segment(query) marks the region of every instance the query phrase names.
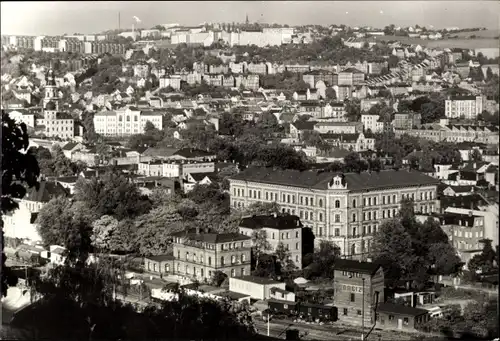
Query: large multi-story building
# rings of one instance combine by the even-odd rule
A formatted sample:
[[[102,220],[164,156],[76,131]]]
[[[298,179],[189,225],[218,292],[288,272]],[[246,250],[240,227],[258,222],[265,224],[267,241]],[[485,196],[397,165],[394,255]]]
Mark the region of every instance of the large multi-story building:
[[[202,228],[195,228],[173,234],[174,274],[202,281],[209,281],[216,270],[225,273],[228,277],[245,276],[250,274],[251,260],[251,238],[238,233],[226,233],[218,234]]]
[[[429,212],[438,212],[437,190],[438,180],[416,171],[398,170],[386,170],[378,172],[369,172],[340,174],[331,172],[317,171],[274,170],[261,167],[252,167],[230,178],[231,207],[235,209],[246,207],[255,202],[277,202],[285,213],[302,216],[301,222],[312,229],[316,237],[315,241],[328,240],[340,247],[342,254],[357,257],[370,252],[370,242],[381,223],[398,215],[401,199],[410,198],[415,201],[416,211]]]
[[[239,228],[240,233],[251,237],[254,231],[263,230],[266,232],[266,237],[271,247],[267,252],[273,253],[281,242],[290,253],[290,259],[300,270],[302,267],[302,226],[299,217],[290,215],[262,215],[249,217],[245,217],[240,221]]]
[[[361,324],[363,319],[366,326],[374,324],[376,314],[375,309],[378,303],[384,303],[384,273],[382,267],[374,263],[353,261],[353,260],[340,259],[335,261],[334,270],[334,284],[335,290],[334,303],[338,310],[338,316],[339,320],[351,323]]]
[[[150,111],[142,111],[135,107],[131,106],[128,106],[115,111],[105,111],[96,113],[93,120],[96,133],[106,136],[124,136],[143,133],[147,122],[151,122],[157,129],[162,130],[163,128],[163,114]]]
[[[483,96],[453,96],[446,100],[445,101],[445,116],[448,118],[455,118],[476,119],[478,115],[482,113],[483,109]]]
[[[317,122],[314,126],[314,130],[322,134],[326,133],[339,134],[352,134],[359,133],[363,131],[363,123],[359,122]]]

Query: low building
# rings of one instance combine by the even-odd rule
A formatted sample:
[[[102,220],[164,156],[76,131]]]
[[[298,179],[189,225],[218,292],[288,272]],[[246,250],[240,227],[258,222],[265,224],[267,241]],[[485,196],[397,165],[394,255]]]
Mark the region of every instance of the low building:
[[[249,295],[252,299],[261,300],[266,300],[271,298],[271,292],[272,288],[276,288],[286,290],[286,284],[282,282],[278,282],[267,278],[253,276],[249,276],[233,277],[229,279],[229,290],[233,292]]]
[[[270,253],[274,252],[280,243],[290,252],[290,259],[300,270],[302,267],[302,225],[298,216],[290,215],[258,215],[260,216],[245,217],[240,221],[239,228],[240,233],[251,237],[254,231],[263,230],[266,232],[267,240],[271,246]],[[257,197],[258,191],[252,191],[251,189],[249,194]],[[235,195],[238,194],[236,189],[234,189]],[[299,215],[303,215],[302,210]]]
[[[377,308],[377,314],[376,318],[379,326],[385,329],[392,329],[414,331],[419,324],[427,322],[430,318],[429,312],[425,309],[415,308],[403,305],[399,305],[391,303],[380,303]]]
[[[145,272],[146,272],[162,276],[173,272],[173,263],[174,259],[173,255],[166,254],[164,255],[150,256],[144,258],[144,268]]]
[[[378,264],[367,262],[360,262],[352,260],[340,259],[335,262],[334,269],[334,280],[335,292],[334,301],[335,305],[338,309],[339,319],[348,322],[361,324],[363,318],[365,325],[369,325],[373,324],[375,317],[375,308],[379,303],[384,302],[384,273],[382,267]]]

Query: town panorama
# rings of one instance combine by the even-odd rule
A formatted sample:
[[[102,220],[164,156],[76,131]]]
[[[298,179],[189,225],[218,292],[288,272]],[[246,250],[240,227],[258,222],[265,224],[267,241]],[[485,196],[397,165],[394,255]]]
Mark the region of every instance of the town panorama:
[[[194,17],[165,10],[163,22],[157,20],[162,3],[36,3],[22,8],[48,7],[35,18],[2,2],[2,19],[35,28],[32,35],[2,26],[1,49],[2,171],[2,340],[382,340],[387,341],[498,340],[499,29],[481,25],[491,13],[486,12],[475,27],[450,16],[451,7],[469,5],[451,2],[431,4],[444,21],[429,24],[431,13],[406,19],[408,2],[390,2],[367,17],[361,2],[335,3],[336,16],[321,24],[293,23],[312,6],[330,6],[328,2],[264,2],[177,3],[179,11],[189,4]],[[80,15],[88,21],[86,33],[79,33]],[[221,7],[219,18],[205,6]],[[274,5],[258,17],[256,9]],[[483,1],[469,2],[473,12]],[[306,20],[320,23],[319,14]],[[118,8],[111,16],[108,7]]]

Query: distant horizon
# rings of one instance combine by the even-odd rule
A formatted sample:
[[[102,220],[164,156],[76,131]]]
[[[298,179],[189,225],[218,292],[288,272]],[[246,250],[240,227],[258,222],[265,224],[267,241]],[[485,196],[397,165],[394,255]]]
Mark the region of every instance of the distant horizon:
[[[1,5],[1,35],[72,35],[73,33],[92,34],[118,29],[118,12],[121,16],[121,29],[131,30],[134,22],[133,15],[142,19],[137,29],[148,29],[160,24],[174,23],[191,26],[206,22],[215,23],[244,23],[247,14],[250,22],[296,26],[313,25],[326,25],[369,26],[381,29],[392,24],[403,27],[419,25],[429,28],[443,29],[451,27],[468,28],[484,27],[488,29],[499,29],[500,2],[494,1],[329,1],[242,1],[178,2],[174,1],[162,2],[111,2],[107,1],[101,2],[76,1],[72,2],[17,2],[3,1]]]

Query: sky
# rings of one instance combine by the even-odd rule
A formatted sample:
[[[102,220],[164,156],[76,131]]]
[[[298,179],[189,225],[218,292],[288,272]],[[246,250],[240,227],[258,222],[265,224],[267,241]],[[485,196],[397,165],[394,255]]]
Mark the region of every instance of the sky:
[[[417,25],[440,28],[453,27],[485,27],[491,29],[499,29],[500,2],[477,0],[474,1],[219,1],[157,1],[106,1],[102,2],[82,1],[60,2],[14,2],[2,1],[0,6],[1,20],[1,34],[24,35],[57,35],[79,33],[98,33],[106,30],[118,28],[118,13],[121,12],[121,27],[131,29],[135,15],[141,19],[140,28],[150,28],[158,24],[177,23],[184,25],[195,25],[205,22],[244,22],[247,14],[251,22],[277,23],[293,25],[316,24],[326,25],[335,24],[344,24],[352,26],[366,25],[381,28],[390,24],[398,26],[412,26]]]

